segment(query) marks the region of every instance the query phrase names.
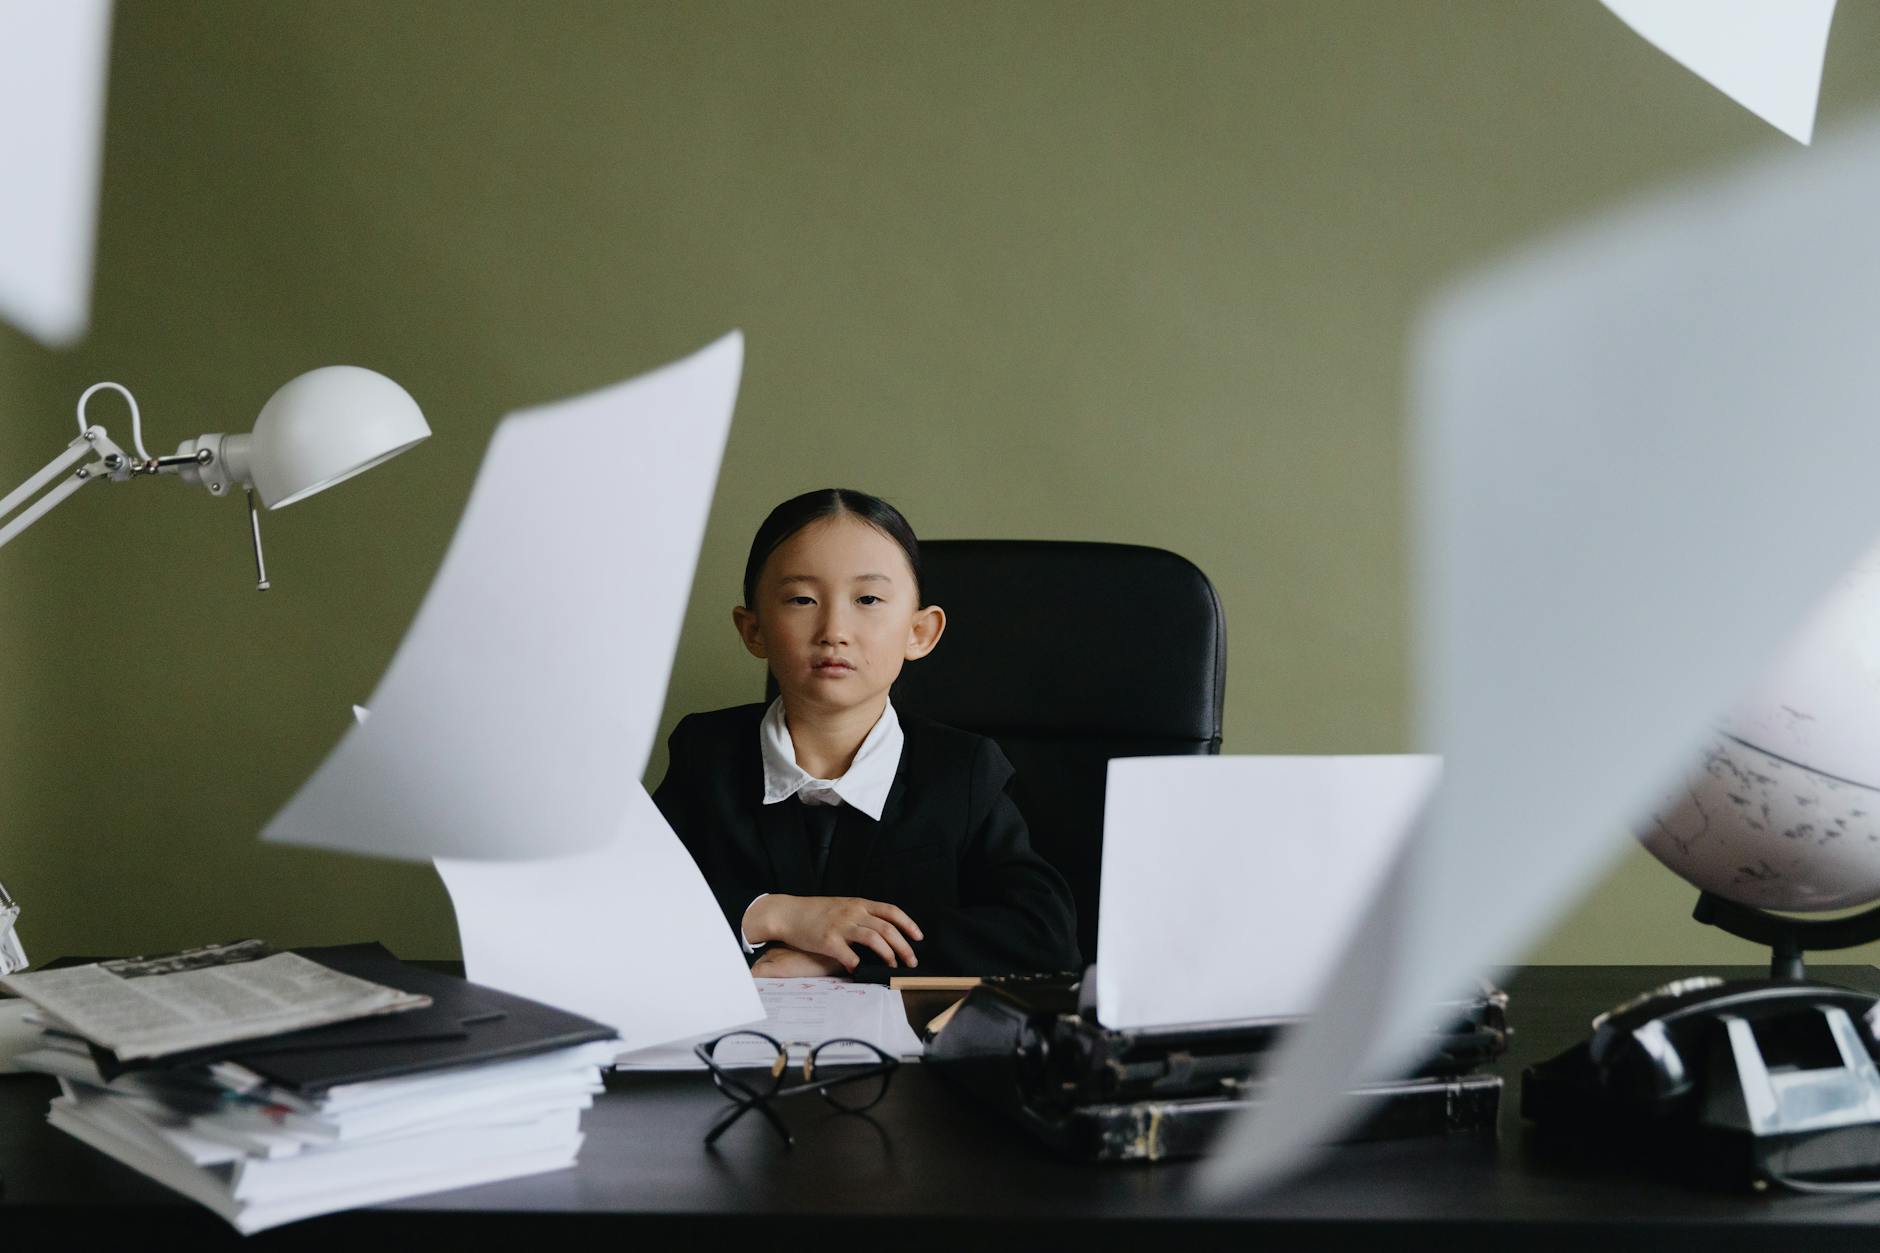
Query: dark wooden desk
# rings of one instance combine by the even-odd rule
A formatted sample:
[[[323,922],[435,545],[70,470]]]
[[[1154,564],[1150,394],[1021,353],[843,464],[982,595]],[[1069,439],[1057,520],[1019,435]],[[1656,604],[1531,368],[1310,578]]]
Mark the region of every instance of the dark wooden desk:
[[[424,1242],[430,1249],[468,1242],[557,1242],[683,1240],[687,1250],[777,1242],[972,1250],[1163,1246],[1180,1248],[1405,1250],[1597,1248],[1603,1253],[1696,1249],[1869,1250],[1880,1247],[1880,1200],[1709,1192],[1642,1174],[1618,1161],[1552,1145],[1518,1118],[1519,1067],[1560,1050],[1584,1032],[1589,1015],[1631,993],[1697,969],[1537,966],[1511,981],[1514,1045],[1500,1067],[1509,1080],[1498,1134],[1340,1147],[1303,1177],[1269,1195],[1206,1212],[1188,1196],[1196,1163],[1095,1166],[1063,1162],[956,1097],[918,1066],[903,1067],[885,1103],[869,1117],[839,1116],[811,1098],[779,1105],[798,1142],[790,1151],[755,1117],[747,1117],[710,1152],[699,1141],[723,1103],[702,1075],[616,1075],[585,1121],[588,1137],[576,1169],[317,1219],[249,1238],[258,1247]],[[9,1249],[130,1240],[137,1245],[229,1246],[240,1241],[220,1220],[43,1124],[54,1083],[40,1076],[0,1076],[0,1237]],[[1880,973],[1870,967],[1820,967],[1818,976],[1880,992]]]

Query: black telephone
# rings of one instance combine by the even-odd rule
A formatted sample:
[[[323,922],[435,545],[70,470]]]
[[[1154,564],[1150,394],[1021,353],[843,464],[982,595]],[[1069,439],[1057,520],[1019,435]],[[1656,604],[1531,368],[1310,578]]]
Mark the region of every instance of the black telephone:
[[[1721,980],[1703,977],[1670,984],[1598,1017],[1589,1040],[1523,1072],[1522,1114],[1540,1124],[1643,1139],[1659,1155],[1708,1177],[1735,1183],[1773,1182],[1802,1190],[1880,1190],[1880,1039],[1880,998],[1839,986],[1804,980]]]

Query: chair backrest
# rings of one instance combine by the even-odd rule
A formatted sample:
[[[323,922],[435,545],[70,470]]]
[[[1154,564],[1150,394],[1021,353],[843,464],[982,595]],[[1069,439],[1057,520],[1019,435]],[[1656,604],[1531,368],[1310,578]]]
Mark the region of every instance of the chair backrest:
[[[1225,625],[1219,600],[1209,579],[1186,559],[1161,549],[1108,543],[938,539],[921,543],[923,597],[947,611],[947,629],[934,654],[905,668],[892,693],[896,708],[996,739],[1017,770],[1012,791],[1037,848],[1069,881],[1078,914],[1079,943],[1086,964],[1095,960],[1106,770],[1111,757],[1219,753],[1225,671]]]

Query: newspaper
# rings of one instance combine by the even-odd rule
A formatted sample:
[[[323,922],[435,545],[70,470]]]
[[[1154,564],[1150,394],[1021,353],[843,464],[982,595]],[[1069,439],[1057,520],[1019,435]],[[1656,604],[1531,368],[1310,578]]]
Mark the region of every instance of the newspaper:
[[[292,953],[276,952],[257,939],[150,956],[0,977],[0,986],[35,1004],[55,1027],[71,1031],[129,1061],[268,1036],[300,1029],[429,1006],[430,998],[349,976]]]

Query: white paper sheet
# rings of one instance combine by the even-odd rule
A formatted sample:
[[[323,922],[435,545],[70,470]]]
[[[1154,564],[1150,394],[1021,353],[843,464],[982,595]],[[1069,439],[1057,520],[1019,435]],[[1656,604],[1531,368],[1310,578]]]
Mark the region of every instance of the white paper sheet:
[[[616,837],[626,800],[648,761],[728,429],[742,361],[742,336],[734,331],[701,352],[651,374],[586,395],[509,416],[498,426],[451,546],[410,629],[370,701],[370,724],[356,725],[264,831],[263,839],[400,858],[536,858],[598,850]]]
[[[66,346],[83,337],[89,322],[111,10],[110,0],[0,0],[0,193],[0,316],[50,346]]]
[[[1215,1197],[1285,1175],[1351,1112],[1338,1096],[1356,1081],[1411,1069],[1439,1001],[1465,991],[1471,978],[1517,960],[1629,842],[1628,829],[1839,574],[1880,534],[1880,500],[1870,470],[1880,459],[1880,359],[1872,343],[1880,318],[1880,116],[1854,130],[1599,220],[1460,284],[1436,303],[1416,336],[1414,414],[1419,743],[1444,751],[1444,783],[1336,967],[1318,1011],[1275,1060],[1273,1102],[1229,1130],[1203,1179]]]
[[[902,1059],[917,1059],[924,1053],[924,1045],[907,1020],[902,993],[887,986],[852,982],[840,978],[754,979],[763,1009],[763,1018],[737,1025],[766,1034],[788,1046],[841,1038],[865,1040]],[[663,1047],[625,1052],[616,1063],[621,1069],[703,1070],[691,1047],[735,1028],[722,1028]],[[768,1064],[774,1056],[764,1043],[731,1041],[720,1047],[714,1058],[729,1066]],[[874,1055],[866,1049],[835,1046],[818,1057],[831,1065],[875,1061]],[[790,1047],[791,1062],[800,1062],[807,1049]]]
[[[638,1049],[754,1021],[764,1014],[742,953],[696,865],[638,781],[629,780],[620,797],[626,812],[614,838],[598,849],[557,858],[514,861],[439,859],[435,863],[451,896],[459,927],[467,979],[564,1008],[614,1026],[622,1035],[621,1050]]]
[[[1606,7],[1656,47],[1762,119],[1806,145],[1812,140],[1826,45],[1836,0],[1602,0]]]
[[[1302,1015],[1309,1011],[1327,973],[1440,777],[1441,759],[1432,756],[1257,756],[1124,758],[1110,762],[1106,789],[1097,970],[1097,1018],[1109,1028],[1128,1029]],[[1210,920],[1209,937],[1231,936],[1230,944],[1202,942],[1194,920]]]

